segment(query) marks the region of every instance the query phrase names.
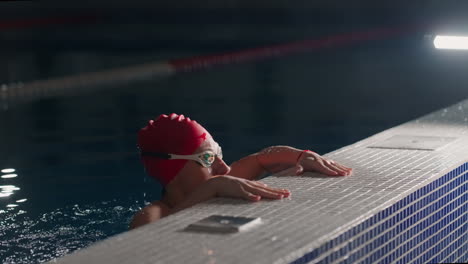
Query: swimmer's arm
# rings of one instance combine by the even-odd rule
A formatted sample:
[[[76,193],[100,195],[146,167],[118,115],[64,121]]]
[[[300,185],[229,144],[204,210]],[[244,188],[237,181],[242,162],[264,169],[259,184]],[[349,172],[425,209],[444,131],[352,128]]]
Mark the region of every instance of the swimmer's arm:
[[[296,161],[303,151],[302,150],[287,146],[271,146],[249,156],[242,158],[242,159],[231,164],[231,170],[229,174],[234,176],[251,180],[254,180],[268,173],[275,173],[296,165]]]
[[[276,173],[289,168],[295,166],[299,158],[304,151],[303,150],[288,146],[271,146],[264,149],[257,153],[257,160],[262,167],[269,173]]]
[[[299,175],[306,171],[314,171],[332,176],[342,176],[351,175],[352,169],[338,163],[327,158],[323,157],[316,153],[311,151],[306,151],[288,146],[271,146],[238,161],[232,164],[230,174],[235,176],[251,180],[258,179],[263,173],[276,173],[295,166],[295,174]]]
[[[230,165],[231,169],[229,173],[229,175],[249,180],[254,180],[258,179],[263,175],[267,173],[267,171],[261,166],[257,160],[256,155],[255,157],[256,153],[251,155],[247,156],[235,162]]]

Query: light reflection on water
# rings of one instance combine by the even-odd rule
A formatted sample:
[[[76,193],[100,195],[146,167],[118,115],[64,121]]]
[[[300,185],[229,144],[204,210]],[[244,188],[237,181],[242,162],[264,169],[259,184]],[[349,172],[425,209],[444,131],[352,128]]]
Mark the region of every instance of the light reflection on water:
[[[0,185],[0,194],[0,198],[4,198],[2,200],[7,203],[5,207],[11,210],[19,206],[18,204],[13,203],[9,203],[10,197],[14,195],[16,192],[14,191],[19,191],[21,188],[11,184],[7,185]],[[8,179],[18,178],[18,174],[12,172],[16,172],[16,169],[12,168],[5,168],[7,169],[2,169],[1,172],[6,173],[1,176],[2,179],[7,179],[5,180],[0,181],[0,184],[3,183],[9,183],[12,181]],[[26,198],[22,200],[26,201]]]
[[[0,237],[5,238],[0,240],[0,258],[3,263],[22,263],[43,262],[63,256],[75,250],[86,247],[95,242],[116,234],[126,231],[132,216],[142,208],[138,205],[146,203],[134,197],[129,197],[124,201],[117,199],[81,205],[68,206],[49,211],[43,211],[38,215],[29,213],[28,199],[21,195],[21,188],[17,186],[17,179],[16,169],[2,169],[3,174],[0,180]],[[43,184],[37,190],[43,191],[47,185]],[[39,204],[36,200],[35,207]]]
[[[0,185],[0,197],[8,197],[14,194],[14,191],[20,190],[20,188],[13,185]]]
[[[1,178],[6,178],[4,179],[9,178],[15,178],[19,175],[15,174],[4,174],[6,175],[2,175]]]
[[[2,188],[6,190],[9,189],[15,189],[19,190],[19,187],[17,187],[13,185],[0,185],[0,188]]]
[[[0,241],[0,257],[4,263],[25,263],[49,261],[54,258],[60,257],[70,252],[87,246],[108,236],[120,233],[128,229],[128,223],[135,212],[141,208],[136,205],[135,199],[130,198],[127,200],[114,200],[101,202],[83,206],[75,205],[57,209],[51,212],[45,213],[37,217],[31,218],[25,210],[20,210],[13,213],[4,214],[5,210],[0,210],[0,215],[5,218],[0,223],[0,237],[9,239]],[[49,223],[54,223],[53,227]]]
[[[13,185],[0,185],[0,189],[2,189],[1,192],[8,193],[12,192],[16,190],[20,190],[20,188]]]

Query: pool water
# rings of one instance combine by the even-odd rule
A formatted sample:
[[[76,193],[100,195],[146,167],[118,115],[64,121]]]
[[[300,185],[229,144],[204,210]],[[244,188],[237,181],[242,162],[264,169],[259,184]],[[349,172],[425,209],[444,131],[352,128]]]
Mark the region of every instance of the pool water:
[[[391,46],[386,42],[370,43],[351,48],[331,50],[226,66],[204,71],[178,74],[164,79],[112,85],[83,93],[78,91],[62,96],[22,103],[10,103],[0,111],[0,168],[14,168],[17,177],[0,179],[0,186],[14,186],[13,194],[0,198],[0,259],[6,263],[23,263],[47,261],[64,255],[110,236],[126,231],[132,215],[149,202],[159,198],[161,189],[156,182],[146,176],[140,163],[136,147],[136,133],[149,120],[162,113],[184,114],[204,125],[221,145],[227,163],[271,145],[289,145],[322,153],[326,153],[468,97],[468,91],[458,86],[468,78],[459,66],[468,61],[459,59],[450,64],[450,58],[419,47],[415,39],[398,39]]]

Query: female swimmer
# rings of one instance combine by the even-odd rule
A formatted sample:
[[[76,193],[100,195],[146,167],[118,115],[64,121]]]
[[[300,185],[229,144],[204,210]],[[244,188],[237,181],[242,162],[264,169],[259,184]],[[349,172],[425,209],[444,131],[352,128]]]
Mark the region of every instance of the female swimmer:
[[[271,187],[257,180],[266,173],[273,173],[295,166],[295,173],[299,175],[306,171],[314,171],[331,176],[346,176],[352,174],[352,169],[317,154],[308,150],[302,150],[287,146],[272,146],[245,157],[228,166],[224,161],[221,148],[208,131],[195,121],[182,115],[172,114],[168,115],[161,115],[155,120],[150,120],[147,126],[140,130],[138,134],[138,144],[143,164],[148,175],[158,180],[165,187],[165,192],[161,200],[153,202],[137,213],[130,224],[130,228],[135,228],[146,224],[214,197],[229,197],[243,199],[254,202],[263,199],[282,199],[290,196],[290,191]]]

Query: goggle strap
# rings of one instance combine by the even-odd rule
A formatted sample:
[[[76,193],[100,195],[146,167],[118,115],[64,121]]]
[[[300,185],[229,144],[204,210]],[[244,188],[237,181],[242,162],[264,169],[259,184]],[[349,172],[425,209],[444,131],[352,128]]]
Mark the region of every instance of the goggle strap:
[[[141,152],[141,153],[142,156],[146,156],[155,157],[163,159],[171,159],[171,155],[166,153],[149,152]]]

